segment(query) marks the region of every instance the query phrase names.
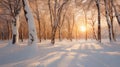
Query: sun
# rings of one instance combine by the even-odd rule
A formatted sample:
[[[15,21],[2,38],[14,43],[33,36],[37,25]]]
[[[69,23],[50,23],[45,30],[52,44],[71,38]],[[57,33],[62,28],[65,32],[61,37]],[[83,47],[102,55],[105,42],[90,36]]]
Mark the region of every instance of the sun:
[[[85,32],[86,31],[86,27],[83,25],[84,26],[80,26],[80,31]]]

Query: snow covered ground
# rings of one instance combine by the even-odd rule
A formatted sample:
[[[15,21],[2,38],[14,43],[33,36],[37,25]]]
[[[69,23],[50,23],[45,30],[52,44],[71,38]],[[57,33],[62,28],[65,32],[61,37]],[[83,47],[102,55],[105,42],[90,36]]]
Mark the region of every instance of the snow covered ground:
[[[120,41],[115,42],[111,42],[111,43],[105,40],[103,40],[103,42],[101,44],[95,41],[90,41],[90,40],[86,42],[87,41],[81,40],[71,42],[67,40],[65,40],[61,42],[57,41],[54,46],[52,45],[50,45],[50,41],[48,40],[46,41],[41,42],[43,43],[37,43],[37,45],[27,46],[25,46],[26,42],[22,43],[20,43],[20,46],[12,45],[8,44],[7,45],[8,41],[0,41],[0,67],[120,67]]]

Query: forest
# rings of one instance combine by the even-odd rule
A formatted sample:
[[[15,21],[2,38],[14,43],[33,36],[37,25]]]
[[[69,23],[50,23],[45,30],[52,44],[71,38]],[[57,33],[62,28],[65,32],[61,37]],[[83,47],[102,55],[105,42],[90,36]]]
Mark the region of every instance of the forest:
[[[120,12],[119,7],[120,7],[119,0],[114,1],[112,0],[88,0],[90,1],[82,0],[40,0],[30,0],[29,3],[30,3],[28,7],[30,8],[30,11],[34,21],[30,23],[28,20],[24,19],[28,16],[25,16],[26,11],[24,11],[24,6],[22,2],[22,0],[1,0],[0,5],[0,36],[1,34],[0,39],[3,40],[8,40],[13,39],[11,40],[16,41],[12,43],[14,44],[19,41],[18,40],[19,38],[22,42],[25,38],[26,39],[30,38],[30,30],[32,30],[28,28],[32,27],[36,30],[35,35],[31,34],[32,36],[36,36],[39,40],[41,43],[41,40],[51,39],[51,43],[55,44],[54,43],[54,40],[57,39],[61,40],[64,39],[68,39],[72,41],[72,39],[81,39],[85,38],[86,40],[89,39],[95,39],[99,41],[101,41],[101,38],[109,38],[111,42],[116,40],[116,37],[118,37],[120,32],[116,30],[119,30],[120,19],[119,12]],[[83,32],[81,29],[82,25],[86,30]]]
[[[107,64],[106,61],[110,61],[109,60],[104,61],[105,65],[101,66],[98,62],[98,65],[93,64],[93,66],[92,66],[89,61],[87,66],[87,62],[83,63],[83,66],[81,65],[76,66],[76,64],[72,66],[68,64],[67,66],[63,63],[60,64],[62,65],[54,66],[47,64],[43,66],[39,66],[41,65],[41,63],[37,63],[39,64],[35,66],[34,65],[30,66],[25,66],[30,62],[26,62],[26,64],[20,63],[23,65],[22,67],[118,67],[119,65],[120,64],[116,61],[120,56],[120,49],[119,51],[120,44],[119,40],[120,40],[120,0],[0,0],[0,55],[1,53],[0,57],[0,66],[2,63],[3,67],[9,67],[9,64],[9,61],[6,61],[2,62],[1,60],[5,60],[3,54],[5,52],[1,52],[3,51],[12,50],[14,54],[14,51],[18,51],[21,53],[19,54],[27,56],[25,52],[29,53],[31,50],[32,57],[34,52],[38,52],[44,48],[48,49],[48,51],[58,51],[59,54],[61,50],[60,48],[64,49],[64,47],[66,51],[70,49],[71,53],[70,54],[71,56],[72,50],[76,49],[75,53],[81,53],[81,52],[77,51],[81,48],[81,49],[82,53],[84,53],[88,50],[93,48],[91,47],[93,46],[96,52],[98,50],[105,52],[106,49],[107,53],[109,54],[109,49],[113,48],[113,52],[118,56],[112,56],[113,57],[114,57],[115,63],[113,62],[113,66],[108,66],[111,62]],[[15,55],[11,53],[12,52],[8,52],[13,59],[14,56],[19,57],[23,57],[18,54],[15,53]],[[86,54],[89,55],[95,56],[92,52],[90,52]],[[99,57],[104,59],[101,57],[101,52],[96,53],[96,55],[100,55]],[[21,52],[18,50],[22,50],[20,46],[24,47],[23,52]],[[7,57],[7,53],[6,52],[5,56],[11,60],[13,62],[14,60]],[[11,64],[14,66],[10,66],[11,67],[18,67],[17,65]],[[31,46],[30,48],[26,46],[26,49],[25,46],[26,44]],[[88,61],[92,58],[87,56]],[[71,48],[66,46],[68,45],[72,47]],[[66,59],[68,58],[70,61],[69,55]],[[7,45],[11,45],[13,47],[11,47]],[[111,44],[111,47],[107,46]],[[56,47],[60,49],[56,50]],[[53,46],[54,48],[55,49],[51,49]],[[39,59],[40,62],[43,60]],[[68,60],[64,61],[67,63]],[[113,45],[117,45],[113,47],[112,48]],[[80,48],[77,49],[77,47],[81,47]],[[63,54],[65,51],[63,49]],[[105,54],[103,56],[107,57]],[[88,49],[86,48],[86,51],[85,49],[86,46]],[[18,45],[18,48],[17,46],[13,45]],[[84,50],[82,50],[82,46],[83,48]],[[34,50],[38,49],[38,51]],[[109,58],[111,58],[111,56],[110,55]],[[102,50],[103,47],[104,49],[104,50]],[[69,53],[70,52],[65,52],[67,53]],[[49,49],[47,47],[51,48]],[[46,46],[43,45],[48,45]],[[53,52],[48,52],[51,53]],[[40,56],[41,58],[41,53]],[[48,60],[50,59],[45,59]]]

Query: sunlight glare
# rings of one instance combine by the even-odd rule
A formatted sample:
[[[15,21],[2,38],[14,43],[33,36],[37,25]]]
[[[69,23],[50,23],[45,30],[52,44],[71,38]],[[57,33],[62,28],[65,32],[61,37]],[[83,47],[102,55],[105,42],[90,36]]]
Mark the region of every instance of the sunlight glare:
[[[86,31],[86,27],[84,26],[80,26],[80,31],[85,32]]]

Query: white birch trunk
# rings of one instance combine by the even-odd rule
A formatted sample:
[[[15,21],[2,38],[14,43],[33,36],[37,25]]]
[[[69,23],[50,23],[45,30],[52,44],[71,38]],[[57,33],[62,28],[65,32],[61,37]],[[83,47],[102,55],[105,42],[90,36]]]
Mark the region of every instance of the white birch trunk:
[[[19,28],[19,24],[20,24],[19,20],[19,16],[17,15],[12,21],[12,36],[13,34],[12,39],[12,44],[17,44],[19,40],[19,30],[18,32]]]
[[[34,20],[31,9],[30,8],[28,0],[22,0],[23,2],[24,9],[25,15],[25,17],[28,23],[29,36],[28,45],[34,44],[36,42],[37,38],[36,30],[35,27],[36,29],[35,25]]]

